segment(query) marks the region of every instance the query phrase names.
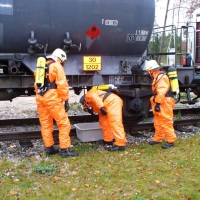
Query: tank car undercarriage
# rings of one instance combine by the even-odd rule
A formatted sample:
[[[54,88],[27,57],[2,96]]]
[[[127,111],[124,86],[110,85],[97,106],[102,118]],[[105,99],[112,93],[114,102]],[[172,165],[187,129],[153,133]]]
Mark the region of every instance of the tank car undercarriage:
[[[148,78],[141,73],[136,73],[132,74],[125,73],[117,74],[104,74],[102,75],[97,72],[82,73],[78,75],[73,75],[71,74],[67,75],[68,82],[72,90],[74,90],[74,93],[78,95],[83,91],[87,92],[92,86],[104,83],[109,84],[113,84],[118,87],[119,91],[118,95],[122,98],[124,104],[123,109],[123,117],[124,125],[128,127],[132,125],[131,124],[139,122],[145,118],[150,108],[150,104],[149,99],[151,95],[151,88],[150,83]],[[1,59],[0,64],[0,86],[0,101],[4,101],[7,100],[12,101],[12,99],[21,96],[28,96],[35,95],[34,86],[34,78],[33,71],[30,65],[34,65],[36,62],[30,61],[30,55],[16,55],[12,56],[10,55],[8,60],[4,55],[4,59]]]

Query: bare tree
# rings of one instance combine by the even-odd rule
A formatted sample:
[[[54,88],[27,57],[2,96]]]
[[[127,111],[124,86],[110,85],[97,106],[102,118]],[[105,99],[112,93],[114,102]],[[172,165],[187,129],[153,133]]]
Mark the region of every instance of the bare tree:
[[[186,8],[186,12],[188,19],[190,19],[193,12],[198,8],[200,8],[200,0],[175,0],[175,3],[178,10],[178,23],[179,21],[180,8]]]
[[[200,8],[200,0],[190,0],[188,1],[184,0],[187,6],[188,4],[189,6],[189,7],[187,11],[188,16],[191,17],[191,14],[198,8]]]

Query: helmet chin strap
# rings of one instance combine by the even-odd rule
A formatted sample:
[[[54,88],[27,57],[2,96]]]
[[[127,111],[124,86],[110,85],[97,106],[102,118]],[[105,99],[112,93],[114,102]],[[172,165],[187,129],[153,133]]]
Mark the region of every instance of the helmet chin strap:
[[[158,70],[149,70],[149,73],[152,79],[153,79],[155,75]]]
[[[148,70],[148,74],[150,75],[151,79],[155,78],[153,76],[153,70]]]
[[[58,63],[59,61],[62,66],[63,63],[59,57],[57,59]]]

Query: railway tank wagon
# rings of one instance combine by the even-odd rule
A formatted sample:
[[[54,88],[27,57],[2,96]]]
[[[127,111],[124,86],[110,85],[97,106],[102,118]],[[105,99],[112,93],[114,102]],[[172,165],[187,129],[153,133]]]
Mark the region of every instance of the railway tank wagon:
[[[21,0],[2,0],[0,4],[0,100],[11,100],[16,97],[22,95],[35,95],[33,86],[34,80],[33,73],[36,68],[36,61],[39,56],[45,56],[51,53],[57,48],[63,49],[68,54],[68,59],[64,66],[69,84],[74,90],[77,95],[83,90],[89,90],[93,85],[113,84],[119,88],[119,95],[123,100],[124,104],[123,109],[123,114],[124,122],[136,123],[142,120],[146,115],[150,107],[149,98],[151,94],[151,89],[147,78],[141,71],[141,67],[144,61],[143,57],[146,49],[149,42],[153,27],[155,14],[155,0],[143,0],[139,1],[135,0],[86,0],[88,1],[80,0]]]

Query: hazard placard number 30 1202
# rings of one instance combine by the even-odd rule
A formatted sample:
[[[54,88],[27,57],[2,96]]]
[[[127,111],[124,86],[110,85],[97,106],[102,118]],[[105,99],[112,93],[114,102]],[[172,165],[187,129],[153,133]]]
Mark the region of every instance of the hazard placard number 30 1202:
[[[97,71],[101,70],[101,56],[84,56],[83,59],[83,70],[86,71]]]

